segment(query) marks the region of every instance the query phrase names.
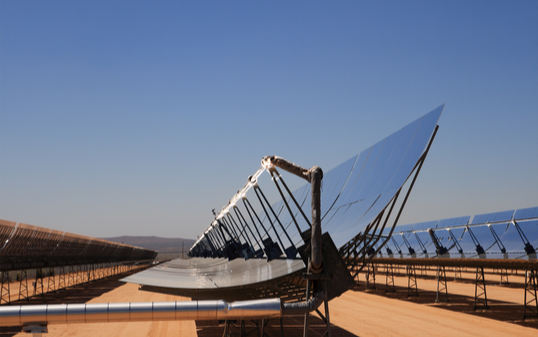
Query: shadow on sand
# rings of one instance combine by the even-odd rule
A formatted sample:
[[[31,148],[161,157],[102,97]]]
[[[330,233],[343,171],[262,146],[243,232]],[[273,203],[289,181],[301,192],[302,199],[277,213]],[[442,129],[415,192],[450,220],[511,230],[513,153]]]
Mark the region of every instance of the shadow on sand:
[[[406,301],[421,304],[452,311],[462,313],[473,315],[528,327],[538,329],[538,316],[523,318],[524,313],[523,298],[523,288],[520,288],[521,294],[521,304],[488,299],[488,309],[479,304],[475,311],[475,297],[451,294],[449,287],[448,302],[446,300],[446,295],[440,297],[440,303],[434,303],[437,295],[435,291],[418,290],[418,296],[414,295],[408,296],[408,288],[395,286],[395,292],[385,291],[388,290],[384,285],[376,285],[376,290],[365,290],[365,284],[361,282],[360,286],[355,288],[353,291],[360,291],[388,298]],[[528,311],[527,315],[531,314]]]
[[[284,317],[282,321],[283,330],[282,331],[280,319],[265,320],[264,333],[264,337],[303,337],[303,332],[304,316],[294,316],[292,317]],[[224,321],[196,321],[196,325],[198,337],[222,337],[224,330]],[[323,336],[326,330],[325,322],[317,316],[311,314],[309,317],[309,336]],[[243,328],[243,336],[260,337],[260,331],[261,319],[258,321],[245,321],[245,325]],[[331,337],[356,337],[356,335],[331,323]],[[240,321],[233,321],[230,327],[228,336],[237,336],[241,337]]]

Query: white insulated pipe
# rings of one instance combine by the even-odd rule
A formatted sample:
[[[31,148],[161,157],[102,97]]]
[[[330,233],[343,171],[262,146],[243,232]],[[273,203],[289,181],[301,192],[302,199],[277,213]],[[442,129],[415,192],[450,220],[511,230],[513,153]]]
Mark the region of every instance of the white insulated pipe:
[[[66,304],[7,306],[0,306],[0,327],[58,324],[87,323],[134,322],[147,321],[211,320],[222,320],[256,318],[270,318],[281,317],[282,313],[280,298],[244,301],[228,302],[221,300],[193,301],[164,302],[126,303]]]

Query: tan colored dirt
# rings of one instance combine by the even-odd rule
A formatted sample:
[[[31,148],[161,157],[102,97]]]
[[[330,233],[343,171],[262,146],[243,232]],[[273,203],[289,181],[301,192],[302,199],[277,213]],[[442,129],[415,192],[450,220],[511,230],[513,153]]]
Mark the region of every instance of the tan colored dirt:
[[[60,325],[49,325],[48,328],[49,333],[43,336],[57,337],[55,336],[73,337],[77,336],[84,337],[94,336],[101,337],[111,336],[122,337],[155,336],[170,336],[197,337],[196,330],[194,321],[178,321],[176,322],[163,322],[113,323],[74,324]],[[88,303],[131,302],[183,301],[191,299],[170,295],[158,294],[142,291],[138,291],[138,285],[132,284],[125,284],[113,290],[89,301]],[[22,337],[28,335],[21,333],[15,336]]]
[[[330,302],[331,323],[358,336],[487,336],[538,336],[538,331],[534,329],[512,324],[466,314],[414,303],[387,298],[373,294],[361,292],[349,291],[342,296]]]

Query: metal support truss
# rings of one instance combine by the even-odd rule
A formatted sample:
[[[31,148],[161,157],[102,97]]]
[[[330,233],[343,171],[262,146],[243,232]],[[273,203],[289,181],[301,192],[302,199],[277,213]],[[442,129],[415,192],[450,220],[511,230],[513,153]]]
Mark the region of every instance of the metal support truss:
[[[304,337],[308,337],[308,326],[309,322],[308,317],[309,319],[309,313],[305,313],[304,319],[303,336]],[[305,295],[305,299],[307,302],[310,298],[310,294],[312,285],[312,280],[308,279],[307,278],[307,282]],[[307,274],[309,274],[309,267],[310,263],[307,266]],[[310,258],[309,257],[309,262],[310,262]]]
[[[454,270],[455,274],[454,279],[454,281],[461,281],[462,279],[462,267],[455,267]]]
[[[433,243],[436,248],[436,252],[437,256],[441,256],[447,253],[448,253],[448,249],[442,245],[439,239],[435,233],[432,229],[428,229],[428,232],[431,238]]]
[[[27,270],[25,269],[20,271],[19,294],[19,300],[29,299],[28,285]]]
[[[526,270],[525,275],[525,285],[524,306],[524,310],[523,319],[526,319],[528,317],[538,317],[538,310],[537,287],[536,285],[538,276],[536,270]]]
[[[43,295],[44,291],[43,278],[43,269],[41,268],[35,270],[35,280],[33,285],[34,287],[34,296],[41,295],[39,294]]]
[[[306,215],[291,191],[290,190],[285,182],[280,175],[276,169],[275,170],[275,171],[279,178],[278,180],[281,182],[291,199],[294,203],[297,209],[298,209],[306,223],[307,223],[309,227],[312,227],[310,220]],[[300,230],[299,228],[299,232],[301,232]],[[277,183],[276,180],[275,183]],[[279,192],[281,192],[280,189]]]
[[[476,271],[475,294],[475,301],[474,308],[475,310],[480,307],[481,307],[485,309],[489,309],[488,302],[487,304],[486,284],[485,282],[484,271],[482,267],[477,267]]]
[[[409,297],[414,296],[419,296],[417,283],[416,278],[416,270],[414,265],[407,265],[406,267],[406,271],[408,279],[408,292],[407,296]]]
[[[509,285],[508,270],[504,268],[501,268],[500,271],[501,278],[500,283],[501,286],[505,285]]]
[[[420,238],[415,231],[414,234],[418,243],[421,248],[422,252],[426,255],[427,255],[427,248],[426,250],[425,246]]]
[[[9,272],[5,271],[1,272],[0,273],[1,282],[0,295],[0,305],[4,303],[9,303],[10,301],[10,277]]]
[[[366,285],[365,289],[368,290],[376,290],[375,277],[375,268],[374,264],[370,263],[367,264],[367,265],[365,277],[366,281]]]
[[[455,246],[459,253],[462,254],[463,254],[463,250],[461,246],[458,241],[458,240],[450,229],[447,229],[449,234],[452,241],[453,242],[452,247],[449,247],[448,250]]]
[[[483,248],[480,244],[476,237],[467,224],[466,226],[466,230],[469,234],[472,240],[475,245],[477,254],[480,255],[485,254],[485,252]]]
[[[443,292],[445,293],[445,298],[446,302],[449,302],[447,286],[446,272],[444,266],[438,266],[437,269],[437,290],[435,302],[438,303],[442,300],[439,298],[443,295],[440,294]]]
[[[55,275],[55,268],[50,268],[49,270],[49,274],[47,284],[47,292],[51,292],[51,288],[53,292],[54,291],[56,290]],[[51,286],[52,284],[52,288]]]
[[[250,240],[250,249],[253,257],[262,257],[263,253],[259,254],[261,253],[258,251],[254,251],[254,248],[256,244],[258,247],[262,247],[261,242],[256,239],[256,237],[240,211],[237,206],[234,206],[233,209],[236,216],[244,231],[245,231],[247,228],[250,233],[251,237],[254,241],[255,245]],[[248,232],[246,236],[248,239]]]
[[[267,319],[252,320],[250,321],[254,324],[254,328],[249,331],[246,330],[245,320],[239,320],[239,322],[236,320],[224,320],[224,328],[223,337],[231,337],[235,336],[242,337],[253,336],[262,337],[266,337],[265,328],[268,324],[269,320]],[[236,327],[239,326],[239,333],[232,332],[232,327],[238,328]],[[282,337],[284,337],[283,331],[283,327],[281,325]]]
[[[419,265],[418,270],[420,270],[420,277],[427,277],[428,275],[428,266],[420,266]]]
[[[391,236],[391,239],[395,247],[397,247],[398,251],[398,252],[401,256],[402,252],[400,245],[398,245],[398,244],[394,238],[395,237]]]
[[[298,224],[298,223],[295,216],[286,199],[278,182],[280,179],[283,183],[283,179],[276,169],[274,169],[270,171],[272,178],[272,179],[275,184],[285,206],[289,213],[296,228],[299,233],[302,233],[302,231]],[[290,197],[294,199],[293,194],[290,194]],[[296,200],[295,203],[297,204]]]
[[[282,250],[279,248],[278,244],[273,242],[266,227],[263,224],[250,202],[247,198],[243,198],[243,202],[248,214],[251,219],[252,223],[255,224],[254,217],[257,221],[257,222],[264,231],[267,238],[262,240],[264,250],[268,261],[270,261],[275,258],[276,258],[282,254]],[[258,226],[255,225],[254,227],[260,236],[260,234],[258,230]]]
[[[506,252],[506,250],[502,242],[499,237],[495,231],[491,226],[492,225],[488,225],[489,228],[492,234],[495,239],[495,243],[499,246],[498,247],[503,254],[507,253]]]
[[[519,235],[523,242],[525,246],[525,248],[524,249],[527,254],[528,255],[532,254],[536,252],[534,247],[532,246],[522,230],[521,229],[518,223],[514,220],[512,220],[512,222],[516,228]]]
[[[396,292],[394,278],[394,269],[393,264],[389,264],[387,265],[386,266],[386,282],[385,293],[388,292]]]
[[[307,282],[305,295],[306,301],[310,300],[312,289],[314,285],[314,282],[316,282],[319,288],[320,283],[325,294],[324,305],[325,316],[317,309],[315,310],[320,317],[326,324],[326,330],[322,337],[326,336],[331,337],[330,320],[329,308],[328,299],[326,295],[328,294],[327,287],[327,283],[325,279],[313,281],[314,280],[310,277],[315,275],[317,277],[322,274],[314,274],[310,273],[310,269],[311,268],[307,267],[307,273],[303,275],[305,276]],[[305,313],[304,320],[303,333],[303,337],[308,337],[309,319],[309,313]]]
[[[405,233],[401,233],[402,238],[408,249],[409,253],[411,256],[415,256],[416,254],[415,250],[412,247],[409,243],[407,239],[404,234]]]
[[[271,206],[260,187],[258,185],[254,185],[254,191],[255,191],[267,217],[275,234],[281,245],[284,252],[288,258],[295,258],[297,255],[297,250],[291,239],[289,235],[282,224],[279,218]],[[262,196],[263,200],[273,215],[276,221],[279,225],[282,231],[286,236],[290,244],[290,245],[287,249],[283,244],[271,218],[257,192]]]
[[[61,266],[63,267],[60,267],[59,283],[58,288],[59,289],[67,288],[66,277],[65,267]]]
[[[67,282],[66,287],[68,287],[72,286],[76,284],[76,276],[75,271],[73,267],[74,266],[69,266],[68,271]]]

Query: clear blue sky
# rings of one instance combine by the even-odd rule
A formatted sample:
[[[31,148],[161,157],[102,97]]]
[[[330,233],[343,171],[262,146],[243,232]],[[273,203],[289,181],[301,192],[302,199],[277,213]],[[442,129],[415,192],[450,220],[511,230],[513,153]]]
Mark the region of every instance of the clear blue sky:
[[[319,164],[326,171],[445,102],[439,133],[400,223],[408,223],[538,205],[538,1],[169,1],[0,1],[0,6],[0,218],[93,236],[148,235],[195,238],[211,223],[211,208],[220,209],[258,167],[262,156],[276,154],[308,167]],[[297,187],[303,182],[288,178]]]

